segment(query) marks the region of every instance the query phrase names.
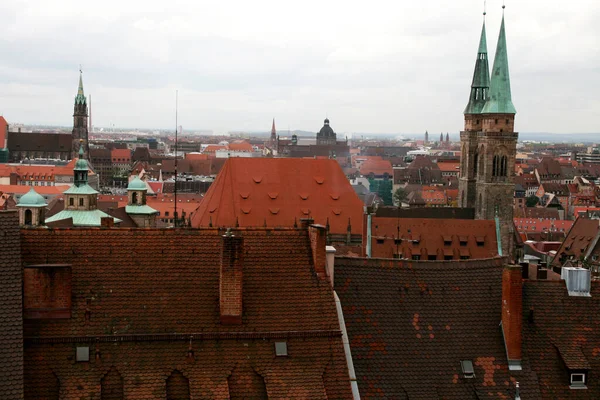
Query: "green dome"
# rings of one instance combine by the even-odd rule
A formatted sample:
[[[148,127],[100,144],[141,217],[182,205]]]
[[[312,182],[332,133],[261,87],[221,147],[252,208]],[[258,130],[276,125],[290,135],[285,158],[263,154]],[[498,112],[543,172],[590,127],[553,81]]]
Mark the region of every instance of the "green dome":
[[[22,207],[45,207],[47,204],[43,196],[42,196],[35,191],[33,187],[26,194],[21,197],[17,206]]]
[[[147,190],[147,188],[146,183],[142,181],[139,177],[136,176],[135,178],[130,181],[128,185],[127,190]]]
[[[80,143],[79,157],[75,164],[74,170],[77,171],[87,171],[89,170],[89,166],[87,160],[84,158],[83,143]]]

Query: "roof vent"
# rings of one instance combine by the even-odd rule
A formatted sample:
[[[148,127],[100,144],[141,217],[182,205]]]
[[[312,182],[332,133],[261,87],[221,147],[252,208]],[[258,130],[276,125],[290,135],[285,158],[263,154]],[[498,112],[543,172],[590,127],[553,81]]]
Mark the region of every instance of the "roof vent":
[[[79,362],[87,362],[90,360],[89,355],[89,347],[87,346],[79,346],[77,347],[76,348],[76,361]]]
[[[463,374],[465,378],[474,378],[475,376],[472,360],[462,360],[461,363],[461,367]]]
[[[569,296],[591,297],[590,291],[591,287],[591,271],[587,269],[579,267],[563,267],[561,271],[561,279],[565,280]]]

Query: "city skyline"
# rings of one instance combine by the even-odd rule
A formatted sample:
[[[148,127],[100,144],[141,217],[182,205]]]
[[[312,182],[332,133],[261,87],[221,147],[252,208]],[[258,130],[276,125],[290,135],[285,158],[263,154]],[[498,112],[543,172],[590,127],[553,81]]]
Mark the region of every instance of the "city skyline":
[[[44,4],[27,8],[14,4],[0,6],[9,22],[1,28],[0,48],[6,56],[0,64],[0,112],[10,123],[70,125],[79,64],[83,64],[85,95],[93,94],[93,125],[122,127],[151,126],[164,129],[174,125],[175,90],[179,90],[179,123],[188,129],[267,131],[273,115],[280,130],[295,129],[317,132],[326,115],[337,132],[458,132],[462,127],[462,112],[466,106],[481,24],[482,2],[463,2],[434,6],[433,1],[426,4],[390,5],[384,14],[380,8],[362,9],[352,4],[329,2],[318,7],[308,4],[296,9],[268,2],[214,5],[206,10],[178,4],[144,3],[144,11],[135,3],[119,6],[119,14],[110,15],[98,6],[67,2],[60,8]],[[600,80],[600,72],[591,66],[599,64],[596,39],[600,30],[592,25],[600,8],[587,0],[575,9],[561,10],[557,1],[507,4],[506,20],[513,95],[520,117],[516,130],[524,132],[595,132],[593,116],[599,112],[600,103],[587,88]],[[502,12],[500,0],[487,2],[488,53],[494,54]]]

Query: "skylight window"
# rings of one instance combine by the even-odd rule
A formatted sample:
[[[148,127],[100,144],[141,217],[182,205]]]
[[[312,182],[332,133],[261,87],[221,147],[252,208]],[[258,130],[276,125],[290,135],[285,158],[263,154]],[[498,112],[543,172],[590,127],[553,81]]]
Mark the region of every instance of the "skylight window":
[[[275,355],[279,357],[288,356],[287,342],[275,342]]]
[[[461,363],[461,367],[464,377],[470,379],[475,377],[475,375],[472,361],[470,360],[462,360]]]
[[[78,346],[76,349],[76,361],[79,362],[88,362],[89,360],[89,347],[87,346]]]
[[[586,388],[586,374],[584,373],[572,373],[570,377],[571,388]]]

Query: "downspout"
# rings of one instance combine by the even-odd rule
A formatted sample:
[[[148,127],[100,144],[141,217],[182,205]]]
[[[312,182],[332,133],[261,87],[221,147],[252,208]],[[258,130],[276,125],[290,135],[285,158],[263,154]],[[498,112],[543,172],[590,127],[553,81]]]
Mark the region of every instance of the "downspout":
[[[371,226],[371,215],[369,212],[367,215],[367,239],[366,248],[367,258],[371,258],[371,250],[372,242],[371,244],[372,239]]]
[[[344,319],[341,303],[339,298],[336,292],[334,290],[334,296],[336,304],[336,308],[341,331],[342,333],[342,338],[345,355],[347,362],[348,369],[352,392],[354,400],[360,400],[360,396],[358,388],[357,381],[352,359],[349,341]]]
[[[502,244],[501,235],[501,230],[499,214],[498,207],[496,207],[495,212],[495,220],[496,230],[497,240],[498,254],[499,256],[503,256]]]

